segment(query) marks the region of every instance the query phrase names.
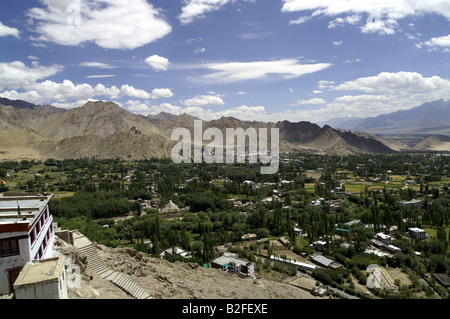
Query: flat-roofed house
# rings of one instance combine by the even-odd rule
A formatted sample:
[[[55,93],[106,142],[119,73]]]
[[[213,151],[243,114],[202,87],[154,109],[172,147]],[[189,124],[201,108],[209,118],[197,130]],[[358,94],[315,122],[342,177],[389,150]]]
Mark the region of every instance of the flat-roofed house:
[[[240,276],[255,278],[254,271],[254,263],[247,261],[228,255],[224,255],[217,258],[212,261],[211,266],[214,268],[219,268],[225,271],[231,272],[232,273],[242,275]]]
[[[53,223],[53,219],[49,209],[48,204],[53,195],[48,196],[0,196],[0,295],[4,295],[11,294],[14,290],[14,283],[25,264],[31,261],[49,258],[53,257],[54,228]]]
[[[389,235],[382,233],[377,233],[376,236],[376,240],[384,244],[388,244],[391,243],[392,239],[393,238]]]
[[[408,229],[409,236],[413,238],[425,239],[429,238],[429,236],[426,232],[426,231],[416,227],[413,227]]]
[[[314,263],[325,268],[338,269],[343,267],[343,265],[328,258],[327,258],[319,253],[310,259],[314,262]]]
[[[62,256],[53,258],[44,259],[28,262],[24,267],[14,284],[15,296],[16,299],[68,299],[67,290],[67,280],[64,269],[65,257]]]

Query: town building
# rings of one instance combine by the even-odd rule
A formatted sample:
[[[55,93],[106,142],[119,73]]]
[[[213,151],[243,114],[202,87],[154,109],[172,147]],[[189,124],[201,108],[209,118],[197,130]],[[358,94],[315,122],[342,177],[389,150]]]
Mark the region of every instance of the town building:
[[[450,277],[447,275],[443,273],[434,273],[433,276],[439,284],[440,284],[446,288],[449,288],[450,286]]]
[[[383,233],[377,233],[376,236],[376,240],[384,244],[388,244],[391,243],[392,239],[393,238],[389,235],[387,235]]]
[[[409,236],[412,238],[424,239],[428,239],[429,237],[429,236],[426,232],[426,231],[416,227],[414,227],[408,229]]]
[[[213,260],[211,264],[212,268],[218,268],[229,272],[234,274],[238,274],[242,276],[247,277],[255,278],[254,269],[254,263],[237,258],[230,255],[225,254]]]
[[[192,258],[192,253],[186,251],[181,248],[177,247],[173,247],[175,248],[170,248],[163,251],[160,255],[161,259],[162,258],[170,256],[179,256],[183,258],[188,259]]]
[[[277,256],[271,255],[269,260],[273,260],[294,265],[300,268],[301,269],[312,271],[318,267],[314,264],[302,262],[295,260],[289,259],[285,259]]]
[[[399,204],[403,206],[405,206],[409,208],[421,208],[422,206],[422,200],[418,200],[414,199],[413,200],[407,201],[400,201]]]
[[[297,237],[298,235],[299,237],[303,236],[304,231],[302,230],[304,229],[299,228],[297,223],[294,228],[294,231]]]
[[[176,213],[180,211],[180,208],[170,200],[169,202],[164,208],[160,209],[159,213],[165,214],[166,213]]]
[[[324,251],[326,248],[327,242],[325,241],[316,241],[311,244],[312,248],[316,250],[317,251]]]
[[[4,295],[11,294],[14,290],[14,284],[24,266],[31,261],[45,259],[53,257],[54,228],[53,223],[53,219],[49,209],[48,204],[53,195],[48,196],[9,196],[11,197],[4,196],[0,197],[0,295]]]
[[[319,253],[314,256],[311,259],[314,263],[322,267],[327,268],[334,269],[338,269],[343,267],[343,265],[328,258]]]
[[[61,256],[53,258],[44,259],[28,262],[23,268],[14,284],[15,296],[16,299],[68,299],[67,290],[67,279],[65,275],[65,269],[64,265],[65,261],[65,257]]]
[[[250,241],[257,240],[257,238],[258,238],[256,234],[250,233],[252,234],[246,234],[241,237],[242,240],[245,241]]]

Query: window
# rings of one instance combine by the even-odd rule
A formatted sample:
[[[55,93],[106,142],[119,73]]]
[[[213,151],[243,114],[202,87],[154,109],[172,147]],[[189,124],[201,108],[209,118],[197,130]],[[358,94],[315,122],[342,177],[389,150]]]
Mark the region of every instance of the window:
[[[36,230],[38,237],[39,235],[41,227],[40,222],[40,221],[41,220],[37,221],[36,226]]]
[[[30,233],[30,239],[31,247],[34,243],[36,238],[35,229],[32,229]]]
[[[0,240],[0,257],[3,257],[15,255],[19,255],[20,253],[19,248],[18,239],[3,239],[5,240]]]

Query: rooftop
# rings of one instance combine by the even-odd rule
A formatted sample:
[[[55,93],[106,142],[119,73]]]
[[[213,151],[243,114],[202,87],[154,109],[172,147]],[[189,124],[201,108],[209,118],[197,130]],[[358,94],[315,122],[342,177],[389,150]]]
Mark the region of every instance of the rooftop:
[[[250,263],[249,261],[244,260],[236,258],[223,255],[223,256],[216,258],[213,262],[219,265],[225,266],[224,265],[226,264],[233,263],[237,265],[246,265]]]
[[[44,196],[43,195],[37,196],[4,196],[0,195],[0,225],[4,224],[21,223],[28,223],[32,224],[36,218],[42,211],[46,206],[52,197],[54,195]],[[20,217],[18,212],[20,206]]]
[[[57,280],[61,274],[65,261],[65,257],[61,256],[53,258],[44,259],[27,263],[19,275],[14,285],[15,287],[47,282]]]
[[[409,231],[418,232],[424,232],[426,231],[419,228],[415,227],[413,228],[409,228]]]

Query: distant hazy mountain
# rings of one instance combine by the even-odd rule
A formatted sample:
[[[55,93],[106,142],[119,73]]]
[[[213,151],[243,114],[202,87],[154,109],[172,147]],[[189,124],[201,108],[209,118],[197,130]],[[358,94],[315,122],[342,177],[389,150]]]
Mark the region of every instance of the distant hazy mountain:
[[[354,118],[337,118],[325,122],[334,127],[350,130],[362,131],[374,134],[419,134],[426,135],[437,134],[450,135],[450,101],[442,99],[426,103],[412,109],[403,111],[399,111],[392,113],[364,119]]]
[[[343,129],[350,130],[358,125],[365,120],[365,118],[351,117],[339,117],[341,118],[337,118],[329,119],[329,120],[317,123],[317,124],[321,126],[328,125],[334,128],[339,129]]]

